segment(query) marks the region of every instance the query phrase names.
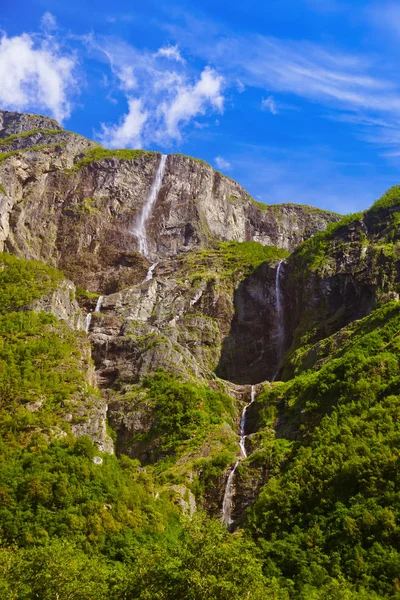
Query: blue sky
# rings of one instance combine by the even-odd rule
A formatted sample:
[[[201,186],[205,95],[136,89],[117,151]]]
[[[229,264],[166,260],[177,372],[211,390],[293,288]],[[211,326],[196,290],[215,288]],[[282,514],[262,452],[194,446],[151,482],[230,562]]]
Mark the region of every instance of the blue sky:
[[[229,6],[227,0],[165,1],[82,0],[3,0],[0,7],[0,108],[34,112],[56,116],[66,128],[95,139],[110,147],[141,147],[168,152],[180,152],[202,158],[245,186],[254,197],[267,203],[288,202],[306,203],[344,213],[365,209],[389,187],[400,182],[399,172],[400,162],[400,3],[350,0],[249,0]]]

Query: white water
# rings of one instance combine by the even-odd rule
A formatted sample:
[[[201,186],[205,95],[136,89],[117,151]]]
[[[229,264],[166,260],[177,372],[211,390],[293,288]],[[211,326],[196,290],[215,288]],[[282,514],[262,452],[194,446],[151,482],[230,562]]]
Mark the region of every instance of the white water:
[[[148,257],[149,253],[146,226],[148,220],[151,214],[153,206],[156,201],[161,188],[166,164],[167,155],[162,155],[160,161],[149,195],[145,203],[141,214],[139,218],[135,229],[133,233],[137,237],[139,245],[139,251],[143,256]]]
[[[222,513],[222,520],[224,524],[228,527],[233,523],[232,515],[233,503],[233,481],[236,469],[240,461],[239,460],[235,463],[234,467],[228,477],[223,500]]]
[[[90,326],[92,318],[93,313],[89,312],[86,317],[85,324],[85,329],[86,333],[89,333]],[[100,312],[104,297],[103,296],[99,296],[96,304],[95,311],[93,311],[97,313]]]
[[[100,312],[102,305],[104,297],[105,296],[99,296],[96,304],[95,311],[93,311],[97,313]]]
[[[245,441],[247,436],[245,435],[246,417],[247,408],[255,401],[255,386],[251,385],[251,402],[245,406],[242,412],[240,426],[240,439],[239,443],[242,456],[235,464],[232,470],[229,474],[224,494],[222,509],[222,521],[229,529],[233,522],[232,516],[233,504],[233,494],[234,490],[233,483],[235,473],[240,461],[248,457],[245,448]]]
[[[88,313],[85,320],[85,329],[86,333],[89,333],[89,330],[91,322],[92,317],[92,313]]]
[[[283,261],[281,260],[278,265],[276,273],[275,284],[276,308],[277,336],[277,369],[271,381],[275,381],[278,375],[281,363],[283,357],[284,341],[284,337],[285,331],[284,331],[283,308],[282,295],[280,285],[280,274]]]
[[[159,263],[155,263],[151,265],[148,270],[147,273],[146,277],[144,281],[148,281],[152,279],[153,277],[153,272],[157,266],[158,264]]]
[[[247,458],[247,454],[245,446],[245,441],[247,436],[245,435],[246,413],[249,406],[254,402],[255,398],[255,388],[253,384],[251,387],[251,402],[245,406],[242,412],[241,420],[240,425],[240,441],[239,443],[243,458]]]

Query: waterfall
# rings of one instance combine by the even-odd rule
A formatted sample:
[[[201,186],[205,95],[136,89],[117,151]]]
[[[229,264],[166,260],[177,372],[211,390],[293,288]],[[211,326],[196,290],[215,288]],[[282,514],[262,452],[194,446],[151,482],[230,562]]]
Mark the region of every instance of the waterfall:
[[[228,477],[223,500],[222,511],[222,520],[224,524],[228,527],[233,523],[232,515],[233,503],[233,481],[236,469],[240,461],[239,460],[235,463],[234,467]]]
[[[85,330],[88,335],[90,327],[90,326],[92,318],[92,312],[89,312],[86,317],[85,322]],[[100,312],[104,297],[105,296],[99,296],[97,300],[96,306],[94,312],[96,313]]]
[[[247,410],[250,405],[254,402],[255,398],[255,387],[253,384],[251,387],[251,402],[245,406],[242,412],[241,420],[240,425],[240,441],[239,443],[243,458],[247,458],[247,454],[245,446],[245,441],[247,436],[245,435],[246,415]]]
[[[152,279],[153,277],[153,272],[157,266],[158,264],[159,263],[155,263],[151,265],[148,270],[147,273],[146,277],[144,281],[148,281]]]
[[[148,257],[149,253],[146,229],[146,225],[152,211],[153,206],[156,201],[161,188],[166,164],[167,155],[162,155],[160,161],[155,178],[151,187],[150,192],[145,203],[141,214],[137,222],[136,228],[133,232],[137,237],[139,245],[139,251],[143,256]]]
[[[90,312],[86,315],[85,324],[85,330],[87,334],[89,333],[90,323],[91,325],[92,313]]]
[[[246,414],[248,407],[255,401],[255,386],[251,385],[251,401],[244,408],[242,412],[240,424],[240,439],[239,444],[242,456],[235,464],[228,477],[225,489],[222,508],[222,522],[229,528],[233,522],[232,516],[233,506],[233,497],[234,489],[233,484],[235,473],[240,461],[248,457],[245,448],[245,441],[247,436],[245,435],[246,423]]]
[[[104,297],[105,296],[99,296],[96,304],[95,311],[93,312],[97,313],[100,312],[102,305]]]
[[[282,359],[283,359],[284,349],[285,334],[282,295],[280,285],[280,275],[283,259],[278,263],[275,280],[276,313],[277,329],[277,369],[271,381],[275,381],[278,375]]]

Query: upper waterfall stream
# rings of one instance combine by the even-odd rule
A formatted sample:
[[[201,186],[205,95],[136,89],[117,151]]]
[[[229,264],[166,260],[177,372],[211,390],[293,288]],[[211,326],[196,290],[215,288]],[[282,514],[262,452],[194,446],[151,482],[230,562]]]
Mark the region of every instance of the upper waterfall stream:
[[[283,357],[284,351],[285,331],[284,327],[282,294],[280,284],[280,280],[281,268],[284,261],[282,260],[278,263],[275,280],[276,313],[277,331],[277,369],[271,381],[275,381],[278,375]]]
[[[138,219],[136,227],[133,232],[137,237],[139,245],[139,252],[148,259],[149,257],[149,251],[146,227],[148,221],[151,215],[153,207],[156,201],[163,182],[163,178],[165,170],[167,155],[162,155],[160,161],[154,180],[140,216]]]

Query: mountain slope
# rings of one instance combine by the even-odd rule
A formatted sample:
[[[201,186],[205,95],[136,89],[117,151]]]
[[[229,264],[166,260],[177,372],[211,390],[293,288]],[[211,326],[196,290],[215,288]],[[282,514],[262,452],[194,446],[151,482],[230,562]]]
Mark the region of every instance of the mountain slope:
[[[311,208],[292,205],[261,207],[242,188],[201,161],[181,156],[129,150],[109,151],[41,116],[0,112],[0,230],[4,252],[0,257],[0,387],[2,442],[0,502],[0,591],[7,600],[62,597],[91,600],[170,599],[394,599],[399,597],[399,430],[399,251],[400,187],[393,188],[367,212],[343,218]],[[226,493],[232,509],[228,519],[232,535],[219,522]]]

